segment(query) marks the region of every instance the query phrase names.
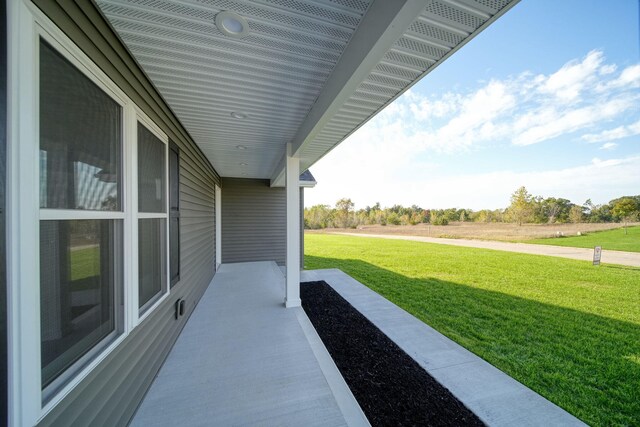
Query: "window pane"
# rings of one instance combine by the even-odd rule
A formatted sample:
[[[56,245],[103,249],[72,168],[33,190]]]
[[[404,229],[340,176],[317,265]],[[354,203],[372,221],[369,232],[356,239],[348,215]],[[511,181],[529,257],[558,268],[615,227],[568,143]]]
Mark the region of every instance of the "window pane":
[[[140,219],[138,232],[139,242],[139,307],[141,308],[165,292],[167,288],[166,265],[166,223],[164,218],[153,218],[151,219]]]
[[[121,240],[121,222],[117,220],[71,220],[67,221],[40,221],[40,291],[42,388],[46,387],[73,364],[110,334],[119,330],[121,323],[121,309],[119,299],[119,291],[122,285],[121,264],[122,245]]]
[[[41,41],[40,51],[40,207],[45,208],[121,211],[121,184],[122,180],[121,163],[122,134],[121,129],[122,114],[121,107],[88,78],[47,44]]]
[[[156,212],[154,213],[166,212],[165,177],[165,144],[147,129],[138,122],[138,210],[141,212]]]
[[[170,272],[171,284],[173,285],[179,281],[180,269],[180,251],[179,238],[180,240],[179,231],[179,218],[171,216],[169,225],[170,233]]]

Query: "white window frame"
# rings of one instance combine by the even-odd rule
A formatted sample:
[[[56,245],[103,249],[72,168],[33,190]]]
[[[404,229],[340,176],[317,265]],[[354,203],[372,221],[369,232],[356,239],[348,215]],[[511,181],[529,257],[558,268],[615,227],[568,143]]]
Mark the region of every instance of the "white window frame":
[[[124,241],[124,223],[127,206],[125,202],[126,184],[128,177],[123,167],[127,149],[124,127],[127,117],[126,111],[127,99],[123,94],[115,91],[110,81],[89,67],[64,43],[60,42],[42,26],[36,24],[35,69],[37,74],[36,79],[36,109],[33,116],[39,121],[39,90],[40,50],[41,40],[47,43],[59,54],[67,60],[85,76],[95,84],[107,95],[120,106],[122,122],[120,156],[122,174],[120,190],[121,206],[121,211],[96,211],[76,209],[54,209],[38,207],[39,211],[39,220],[37,225],[39,229],[41,221],[52,220],[114,220],[121,221],[121,231],[123,235],[118,239],[124,244],[118,254],[123,258],[114,261],[121,264],[123,275],[121,284],[117,282],[114,290],[115,300],[123,293],[126,285],[124,274],[124,264],[127,257]],[[114,318],[115,330],[96,344],[48,386],[41,391],[41,401],[46,400],[45,408],[59,395],[68,393],[67,388],[82,373],[105,354],[113,350],[126,333],[126,308],[123,313],[123,319]],[[34,267],[38,270],[38,295],[40,288],[39,261]],[[38,150],[40,145],[39,128],[35,144]],[[119,316],[117,303],[114,307],[114,316]],[[35,168],[35,173],[39,182],[39,168]],[[34,254],[40,254],[39,242]],[[40,312],[40,299],[36,304]],[[39,330],[38,340],[40,343],[41,335]],[[118,326],[122,327],[122,332],[118,331]],[[41,369],[38,373],[41,382]],[[84,369],[77,367],[85,365]]]
[[[168,184],[168,138],[99,67],[34,5],[28,0],[8,1],[8,100],[9,104],[7,162],[7,220],[8,260],[7,265],[8,291],[9,389],[9,425],[30,426],[37,424],[108,356],[118,347],[135,328],[154,312],[170,295],[169,257]],[[40,220],[111,219],[122,221],[122,258],[124,305],[122,332],[44,403],[41,382],[41,362],[39,242]],[[122,107],[122,211],[112,212],[51,209],[40,209],[39,167],[35,167],[39,158],[39,51],[41,37]],[[138,243],[137,220],[149,214],[137,213],[137,125],[139,121],[165,143],[165,212],[158,217],[165,218],[166,232],[166,292],[140,316],[138,308]]]
[[[137,261],[139,256],[138,225],[140,219],[165,219],[165,280],[166,288],[162,294],[154,297],[155,301],[145,307],[139,307],[139,301],[138,286],[135,287],[135,295],[131,295],[131,299],[136,303],[131,305],[136,307],[137,315],[137,324],[141,323],[163,303],[170,295],[169,246],[169,187],[168,154],[169,140],[167,135],[162,132],[160,128],[143,113],[139,108],[135,107],[136,115],[135,130],[135,146],[132,151],[131,156],[135,162],[134,166],[136,173],[132,190],[134,211],[136,215],[132,237],[135,242],[134,263],[135,275],[133,283],[137,283],[139,270]],[[137,171],[138,153],[137,146],[138,124],[142,125],[155,136],[164,144],[164,151],[165,207],[165,213],[154,213],[140,212],[138,205],[138,176]]]

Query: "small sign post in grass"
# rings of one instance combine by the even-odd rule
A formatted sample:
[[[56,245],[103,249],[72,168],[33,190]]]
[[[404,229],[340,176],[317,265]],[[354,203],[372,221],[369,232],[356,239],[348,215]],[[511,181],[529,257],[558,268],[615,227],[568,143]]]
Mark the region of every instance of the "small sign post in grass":
[[[602,250],[601,246],[595,246],[594,248],[593,265],[600,265]]]

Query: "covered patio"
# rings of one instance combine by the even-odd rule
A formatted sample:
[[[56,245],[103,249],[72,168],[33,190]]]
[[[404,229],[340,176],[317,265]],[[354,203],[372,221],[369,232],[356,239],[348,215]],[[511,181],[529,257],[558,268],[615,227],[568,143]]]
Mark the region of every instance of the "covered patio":
[[[284,275],[275,262],[253,262],[222,265],[186,325],[132,421],[131,426],[197,425],[360,426],[369,424],[301,307],[283,309]]]
[[[132,426],[195,425],[258,425],[353,426],[370,425],[303,310],[299,307],[283,310],[282,296],[285,280],[282,269],[272,262],[223,264],[190,318],[132,421]],[[325,281],[371,321],[489,426],[583,426],[582,422],[406,312],[339,270],[302,271],[301,281]]]

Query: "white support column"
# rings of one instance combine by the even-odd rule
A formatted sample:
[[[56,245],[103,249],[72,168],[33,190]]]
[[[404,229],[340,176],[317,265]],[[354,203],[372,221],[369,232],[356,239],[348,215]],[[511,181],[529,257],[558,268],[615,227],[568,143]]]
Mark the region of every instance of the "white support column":
[[[286,308],[295,307],[301,306],[300,293],[300,217],[299,164],[299,158],[292,156],[292,149],[291,144],[287,144],[286,161],[286,219],[287,223],[286,228],[286,236],[287,240],[286,249],[286,287],[285,304]]]

